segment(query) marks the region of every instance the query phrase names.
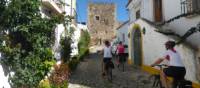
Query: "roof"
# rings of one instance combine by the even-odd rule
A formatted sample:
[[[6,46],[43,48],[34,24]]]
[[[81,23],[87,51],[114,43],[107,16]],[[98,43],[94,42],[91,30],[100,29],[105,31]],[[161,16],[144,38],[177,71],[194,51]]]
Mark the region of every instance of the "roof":
[[[126,6],[127,7],[132,1],[133,0],[128,0],[128,2]]]
[[[115,29],[117,30],[129,22],[130,21],[127,21],[125,22]]]

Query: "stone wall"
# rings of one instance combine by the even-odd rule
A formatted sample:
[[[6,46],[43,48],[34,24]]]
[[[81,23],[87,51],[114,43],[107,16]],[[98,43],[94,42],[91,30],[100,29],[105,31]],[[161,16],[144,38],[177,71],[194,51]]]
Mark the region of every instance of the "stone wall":
[[[104,40],[112,40],[112,38],[113,38],[115,34],[114,30],[116,26],[116,8],[115,4],[95,3],[90,3],[88,7],[88,19],[87,23],[88,27],[91,37],[91,41],[92,45],[97,44],[102,44]]]

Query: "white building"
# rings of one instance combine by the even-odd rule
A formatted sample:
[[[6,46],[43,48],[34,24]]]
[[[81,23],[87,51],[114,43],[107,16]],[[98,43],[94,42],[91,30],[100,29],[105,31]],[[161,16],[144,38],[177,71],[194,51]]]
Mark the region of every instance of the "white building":
[[[69,27],[67,27],[68,30],[71,26],[72,27],[76,30],[77,29],[76,24],[76,0],[42,0],[41,12],[43,15],[43,17],[51,17],[51,15],[62,15],[74,17],[75,18],[71,20],[73,21],[71,22]],[[61,36],[64,36],[64,32],[65,28],[63,24],[58,24],[56,28],[55,29],[55,43],[53,47],[53,48],[55,55],[56,59],[59,60],[60,58],[60,42]]]
[[[73,56],[78,54],[78,44],[81,34],[81,30],[88,30],[87,25],[79,23],[77,23],[77,26],[75,31],[74,32],[72,39],[73,42],[72,47],[72,54],[71,55]]]
[[[116,38],[117,42],[121,41],[123,44],[128,46],[128,33],[129,21],[127,21],[125,22],[119,26],[116,30]],[[128,53],[128,50],[125,50],[125,53]]]
[[[134,64],[144,67],[142,68],[146,70],[149,72],[153,72],[151,67],[148,66],[154,62],[159,56],[162,56],[162,54],[165,50],[164,46],[163,44],[168,40],[174,40],[178,41],[179,39],[183,39],[183,35],[188,32],[191,27],[197,27],[197,25],[200,21],[200,15],[193,12],[198,12],[200,9],[200,1],[198,0],[129,0],[127,7],[129,11],[129,16],[130,20],[129,25],[129,34],[130,32],[129,41],[129,47],[130,45],[129,52],[129,57],[132,61]],[[182,57],[182,60],[187,69],[186,78],[187,79],[191,80],[195,83],[199,83],[200,81],[200,58],[199,60],[200,54],[200,32],[196,32],[187,37],[186,41],[176,46]],[[132,25],[139,24],[140,28],[134,29]],[[160,31],[158,32],[155,31]]]

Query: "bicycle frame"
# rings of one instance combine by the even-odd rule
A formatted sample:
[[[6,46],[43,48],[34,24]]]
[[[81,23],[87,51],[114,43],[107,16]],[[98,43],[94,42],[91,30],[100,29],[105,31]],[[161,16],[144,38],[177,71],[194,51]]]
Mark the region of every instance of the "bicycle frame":
[[[113,61],[110,61],[106,63],[105,66],[105,70],[107,77],[107,78],[111,83],[112,81],[112,68],[109,63]]]
[[[160,79],[160,74],[156,74],[152,75],[154,77],[154,81],[152,87],[153,88],[157,88],[159,85],[159,88],[163,88],[161,87],[163,86]],[[162,71],[164,66],[165,68],[167,65],[162,64],[160,65],[156,65],[152,67],[156,67],[155,66],[159,67],[159,70]]]

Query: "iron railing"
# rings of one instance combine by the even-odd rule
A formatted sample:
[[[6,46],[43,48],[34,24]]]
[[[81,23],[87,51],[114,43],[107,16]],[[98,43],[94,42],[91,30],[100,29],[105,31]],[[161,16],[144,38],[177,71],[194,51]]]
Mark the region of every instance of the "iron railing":
[[[181,13],[184,14],[193,12],[198,11],[200,10],[200,0],[181,0]]]
[[[181,0],[181,13],[184,14],[188,13],[193,11],[192,4],[192,0]]]

